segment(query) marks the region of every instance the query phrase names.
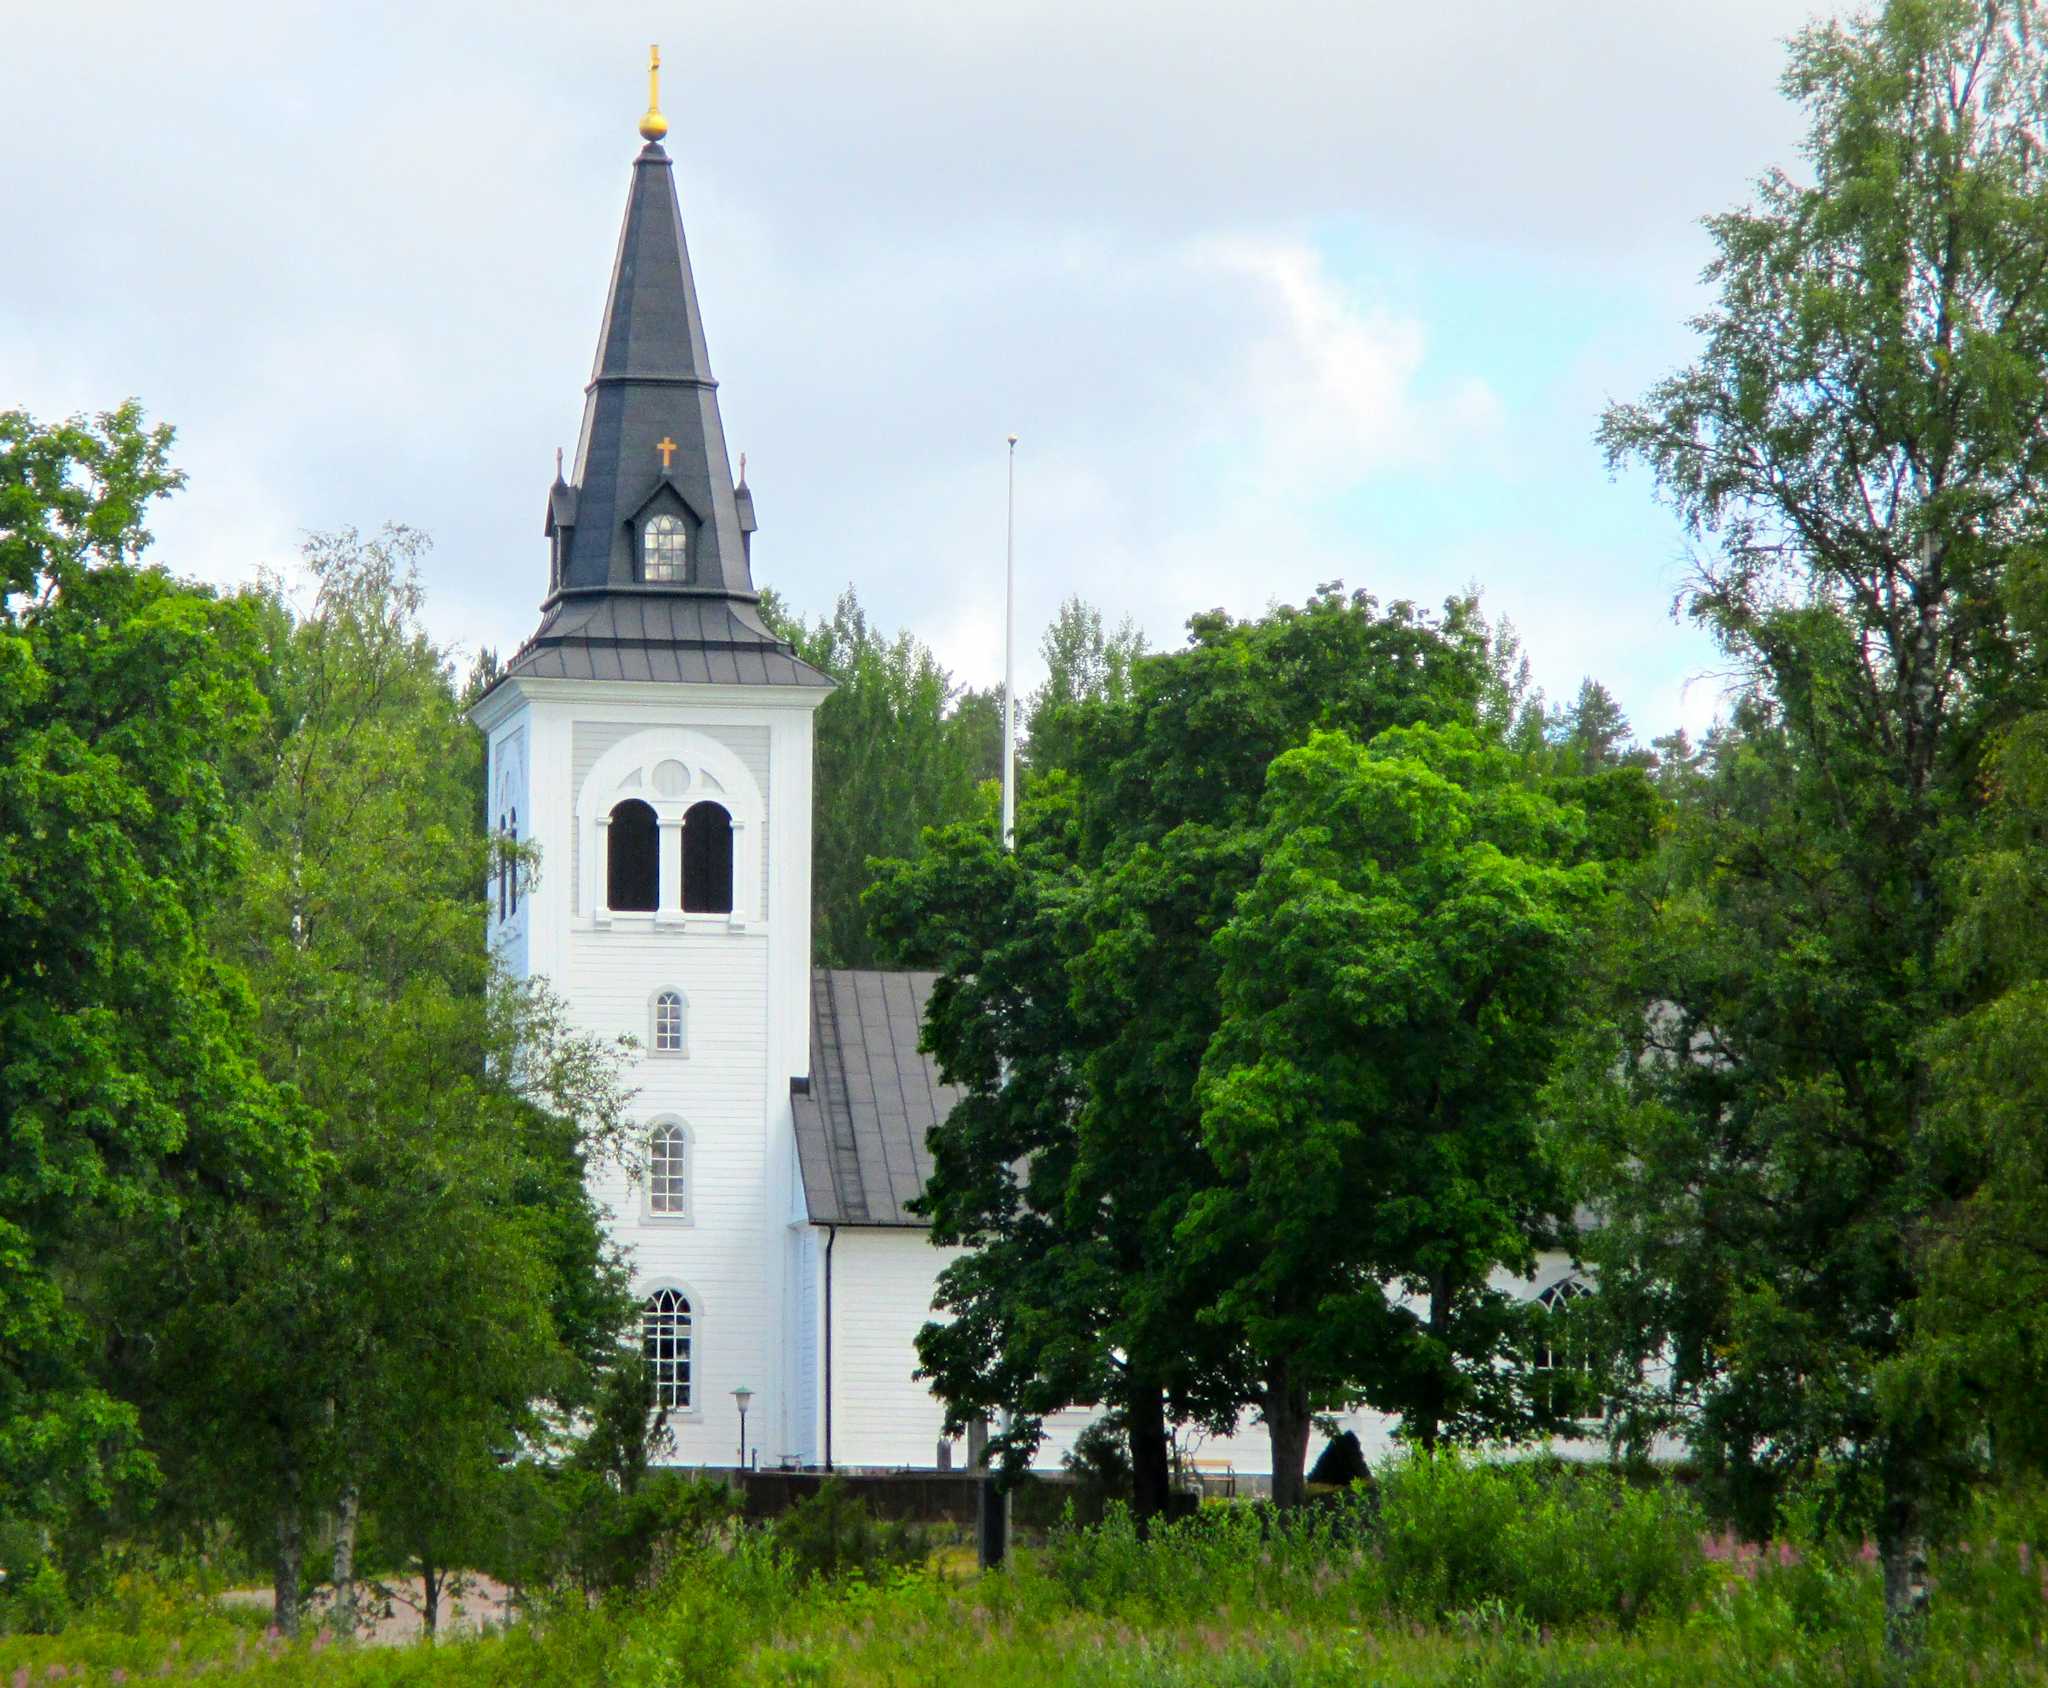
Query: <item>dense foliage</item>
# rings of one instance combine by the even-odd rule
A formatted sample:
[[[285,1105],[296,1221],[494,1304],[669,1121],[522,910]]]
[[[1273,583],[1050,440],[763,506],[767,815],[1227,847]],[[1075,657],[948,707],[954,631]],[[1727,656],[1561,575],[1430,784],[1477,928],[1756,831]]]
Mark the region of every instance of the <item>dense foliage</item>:
[[[1692,778],[1673,836],[1616,934],[1610,1016],[1557,1105],[1593,1148],[1594,1189],[1608,1222],[1594,1244],[1614,1322],[1638,1362],[1668,1361],[1660,1390],[1637,1393],[1637,1426],[1678,1425],[1749,1529],[1765,1528],[1788,1482],[1834,1461],[1844,1524],[1877,1533],[1901,1646],[1925,1601],[1924,1542],[1986,1465],[1985,1351],[1967,1338],[1985,1285],[1952,1241],[1958,1212],[1985,1226],[2029,1176],[2008,1017],[2035,962],[1973,941],[2024,804],[2025,739],[2044,702],[2040,646],[2022,596],[2048,528],[2048,161],[2041,130],[2048,107],[2047,14],[2032,0],[1894,0],[1873,17],[1812,27],[1793,40],[1785,87],[1809,113],[1804,176],[1772,172],[1751,205],[1707,221],[1716,250],[1698,360],[1601,424],[1612,461],[1645,463],[1700,546],[1689,608],[1720,640],[1745,682],[1733,721]],[[1986,815],[1987,783],[2002,766],[2018,777],[1998,815]]]
[[[946,1269],[919,1355],[955,1417],[1010,1415],[999,1445],[1014,1465],[1035,1446],[1045,1415],[1073,1403],[1104,1405],[1125,1429],[1141,1516],[1164,1507],[1170,1423],[1226,1429],[1254,1408],[1270,1430],[1279,1498],[1299,1501],[1311,1413],[1366,1399],[1405,1416],[1427,1440],[1444,1427],[1516,1436],[1569,1427],[1568,1403],[1535,1396],[1520,1365],[1526,1322],[1488,1282],[1495,1269],[1523,1269],[1570,1209],[1533,1118],[1608,858],[1646,848],[1653,796],[1639,769],[1577,773],[1540,733],[1527,751],[1501,742],[1521,713],[1497,681],[1499,645],[1466,600],[1437,617],[1334,587],[1252,622],[1197,616],[1185,651],[1137,657],[1056,711],[1067,761],[1028,782],[1013,855],[976,824],[933,833],[917,861],[886,864],[867,900],[876,932],[897,959],[941,968],[927,1038],[963,1098],[931,1138],[936,1170],[924,1197],[938,1240],[970,1249]]]

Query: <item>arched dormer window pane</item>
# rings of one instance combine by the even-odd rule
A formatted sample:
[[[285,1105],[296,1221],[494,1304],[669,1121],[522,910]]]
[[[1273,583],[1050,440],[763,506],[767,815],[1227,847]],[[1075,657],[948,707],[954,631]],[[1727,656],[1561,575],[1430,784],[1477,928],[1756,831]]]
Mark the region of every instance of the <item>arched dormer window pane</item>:
[[[658,1053],[682,1053],[685,1047],[685,1009],[683,997],[679,991],[665,990],[657,995],[654,1007],[653,1046]]]
[[[607,843],[607,905],[612,911],[653,912],[658,906],[658,880],[659,828],[654,810],[644,801],[629,799],[617,805],[611,812]]]
[[[733,836],[730,816],[723,806],[709,801],[695,804],[685,815],[682,843],[683,867],[683,909],[695,913],[729,913],[733,906]]]
[[[648,1203],[650,1212],[658,1215],[679,1216],[687,1211],[686,1151],[685,1134],[680,1127],[670,1124],[657,1127],[650,1138],[648,1174]]]
[[[686,1410],[692,1405],[692,1374],[691,1370],[692,1314],[688,1300],[672,1289],[657,1290],[644,1304],[642,1326],[643,1346],[655,1407],[667,1410]]]
[[[681,582],[687,580],[687,526],[679,516],[663,513],[650,518],[643,529],[643,579],[650,582]]]

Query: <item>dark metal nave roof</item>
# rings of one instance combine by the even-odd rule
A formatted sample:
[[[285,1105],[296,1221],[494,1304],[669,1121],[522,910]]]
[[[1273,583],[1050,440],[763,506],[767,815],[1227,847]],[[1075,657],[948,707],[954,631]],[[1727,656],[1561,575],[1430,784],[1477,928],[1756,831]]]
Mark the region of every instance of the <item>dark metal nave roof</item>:
[[[908,1211],[908,1203],[921,1193],[933,1167],[925,1135],[959,1100],[959,1090],[939,1082],[935,1062],[918,1048],[925,1008],[937,975],[930,972],[892,972],[818,969],[813,972],[810,1091],[793,1095],[799,1163],[808,1216],[814,1224],[924,1228],[928,1221]]]

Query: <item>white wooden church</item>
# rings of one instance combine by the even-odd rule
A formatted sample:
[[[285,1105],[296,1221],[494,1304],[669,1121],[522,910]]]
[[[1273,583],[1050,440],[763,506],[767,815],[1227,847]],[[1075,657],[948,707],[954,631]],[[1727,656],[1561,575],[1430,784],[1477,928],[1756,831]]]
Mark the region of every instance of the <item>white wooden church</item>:
[[[745,1457],[762,1463],[858,1470],[965,1464],[965,1449],[941,1449],[942,1408],[915,1377],[914,1333],[930,1317],[934,1278],[946,1259],[907,1207],[931,1169],[924,1135],[953,1099],[917,1046],[929,974],[816,970],[810,965],[813,718],[832,682],[794,657],[761,620],[752,570],[754,498],[731,474],[702,319],[658,110],[645,118],[573,462],[547,493],[548,575],[540,625],[473,712],[487,738],[490,817],[507,835],[537,844],[541,866],[530,893],[498,887],[490,938],[517,974],[547,976],[586,1031],[639,1041],[630,1079],[645,1171],[599,1173],[615,1236],[630,1252],[643,1305],[643,1336],[680,1465],[730,1466],[742,1457],[740,1390],[746,1393]],[[1198,1450],[1249,1475],[1271,1469],[1262,1425]],[[1055,1421],[1039,1462],[1053,1466],[1093,1414],[1074,1410]],[[1571,1294],[1570,1262],[1556,1256],[1526,1288],[1529,1294]],[[1348,1421],[1372,1456],[1387,1444],[1383,1424],[1365,1414]]]

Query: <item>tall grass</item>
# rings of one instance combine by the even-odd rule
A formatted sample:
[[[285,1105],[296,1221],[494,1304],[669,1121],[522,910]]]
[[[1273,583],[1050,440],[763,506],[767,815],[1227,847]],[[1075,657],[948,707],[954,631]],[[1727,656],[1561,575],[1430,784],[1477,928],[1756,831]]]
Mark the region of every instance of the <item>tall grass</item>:
[[[622,1587],[599,1599],[571,1587],[538,1599],[526,1620],[501,1636],[391,1649],[276,1642],[204,1600],[181,1606],[174,1589],[133,1584],[56,1636],[0,1638],[0,1688],[149,1678],[301,1688],[839,1688],[938,1683],[984,1688],[1352,1688],[1750,1688],[1880,1688],[1901,1682],[1884,1657],[1876,1569],[1853,1554],[1818,1551],[1744,1570],[1706,1560],[1697,1510],[1681,1492],[1629,1486],[1608,1473],[1488,1466],[1443,1457],[1401,1464],[1337,1503],[1288,1518],[1251,1505],[1213,1507],[1143,1538],[1120,1509],[1095,1528],[1068,1528],[1005,1573],[969,1579],[875,1555],[864,1565],[805,1563],[774,1532],[738,1530],[682,1544],[649,1587]],[[2041,1575],[2011,1521],[1986,1518],[1969,1547],[1938,1560],[1939,1595],[1925,1658],[1905,1682],[2047,1685]]]

